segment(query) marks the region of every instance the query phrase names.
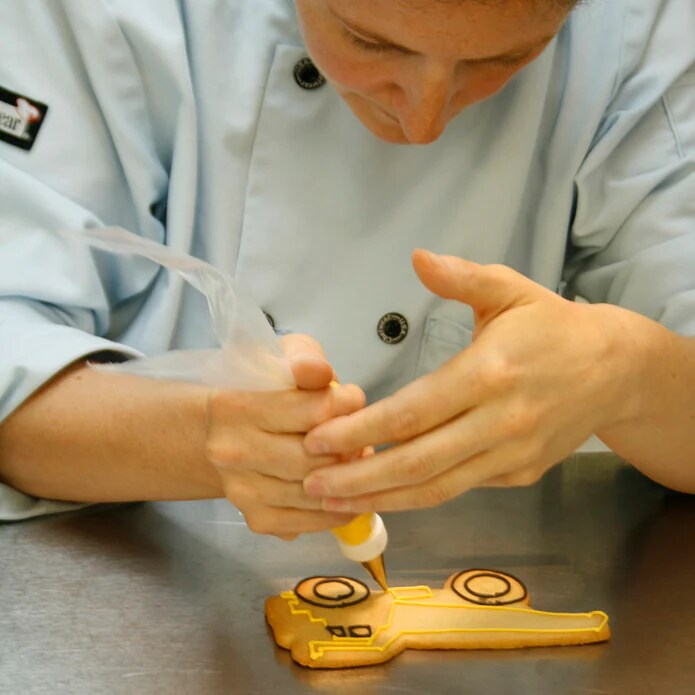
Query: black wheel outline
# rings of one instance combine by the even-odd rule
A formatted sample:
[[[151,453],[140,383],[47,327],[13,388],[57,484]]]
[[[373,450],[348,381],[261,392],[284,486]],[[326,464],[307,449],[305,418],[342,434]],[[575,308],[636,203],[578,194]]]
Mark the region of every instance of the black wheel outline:
[[[453,592],[463,600],[476,605],[493,606],[498,606],[511,605],[523,601],[528,595],[528,590],[524,583],[515,576],[509,573],[503,572],[498,572],[494,570],[473,568],[460,571],[450,579],[450,587]],[[520,597],[509,600],[504,600],[501,598],[504,594],[499,595],[495,597],[484,597],[478,593],[471,591],[471,595],[464,595],[457,589],[456,584],[457,581],[463,574],[474,573],[464,583],[464,587],[468,591],[470,591],[467,586],[468,582],[481,576],[485,576],[492,577],[503,580],[508,586],[507,593],[512,590],[512,585],[510,579],[518,583],[524,593]],[[476,597],[480,599],[476,601]]]
[[[355,588],[350,582],[341,578],[327,578],[319,581],[314,584],[313,589],[314,594],[317,598],[328,601],[340,601],[351,598],[355,593]],[[320,593],[319,587],[325,584],[338,584],[347,587],[349,593],[338,596],[334,598],[330,596]]]
[[[322,608],[333,609],[355,605],[364,601],[369,597],[371,593],[369,587],[363,582],[352,577],[338,576],[329,576],[317,575],[304,578],[297,583],[294,589],[295,595],[302,601],[310,605]],[[326,603],[326,601],[331,601],[331,599],[324,598],[316,592],[316,587],[329,582],[336,582],[349,587],[353,591],[346,599],[331,603]],[[316,601],[306,597],[301,590],[301,585],[312,580],[320,580],[311,588],[314,596],[324,602]],[[364,590],[364,595],[352,598],[357,594],[355,584]]]
[[[467,578],[463,585],[467,592],[476,597],[483,599],[493,599],[500,598],[508,594],[512,591],[512,584],[506,577],[492,572],[474,574]],[[500,592],[491,594],[483,594],[472,589],[469,585],[470,582],[481,577],[488,577],[501,580],[505,586],[504,590]]]

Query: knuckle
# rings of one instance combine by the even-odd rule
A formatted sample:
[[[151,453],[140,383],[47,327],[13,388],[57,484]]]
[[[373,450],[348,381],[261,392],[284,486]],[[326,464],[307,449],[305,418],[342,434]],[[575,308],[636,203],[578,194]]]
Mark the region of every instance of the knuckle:
[[[395,474],[394,478],[403,480],[405,482],[420,482],[431,478],[434,472],[434,462],[430,454],[425,451],[419,451],[403,459],[394,461]]]
[[[383,430],[388,433],[395,440],[402,441],[410,439],[419,433],[419,429],[420,419],[417,413],[411,408],[405,408],[396,404],[394,400],[386,400],[384,403],[384,409],[382,413]]]
[[[436,507],[450,500],[451,496],[449,489],[441,483],[438,482],[425,486],[420,497],[422,507]]]
[[[270,535],[279,530],[266,511],[253,511],[246,515],[246,522],[249,529],[253,532],[260,535]]]
[[[205,444],[205,455],[208,461],[220,468],[236,468],[243,464],[245,457],[245,453],[241,447],[221,437],[214,437],[207,440]]]
[[[221,458],[220,445],[217,439],[212,439],[208,438],[205,442],[204,447],[204,455],[207,461],[217,466],[219,461]]]
[[[513,389],[518,382],[518,371],[510,361],[507,356],[499,352],[494,352],[490,351],[485,357],[478,371],[478,378],[481,384],[485,389],[495,392],[505,391]]]
[[[506,414],[503,427],[507,438],[520,438],[529,435],[535,431],[539,423],[539,416],[536,410],[529,406],[520,405],[509,409]]]

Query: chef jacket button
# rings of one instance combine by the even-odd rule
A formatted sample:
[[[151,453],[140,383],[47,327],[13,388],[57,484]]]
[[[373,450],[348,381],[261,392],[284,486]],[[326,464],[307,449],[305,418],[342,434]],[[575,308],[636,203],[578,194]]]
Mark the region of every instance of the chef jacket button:
[[[275,321],[272,315],[265,311],[263,311],[265,317],[272,328],[275,329]]]
[[[397,344],[404,340],[408,332],[408,323],[405,317],[398,313],[392,312],[386,314],[380,318],[377,327],[377,332],[380,339],[387,344]]]
[[[295,81],[301,88],[308,90],[312,90],[320,87],[324,85],[326,81],[314,64],[310,58],[306,57],[300,60],[295,64],[293,72]]]

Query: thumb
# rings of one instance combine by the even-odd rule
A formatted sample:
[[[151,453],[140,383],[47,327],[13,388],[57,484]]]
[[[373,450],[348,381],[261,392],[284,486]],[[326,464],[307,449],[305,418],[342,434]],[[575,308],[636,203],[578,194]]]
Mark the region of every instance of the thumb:
[[[297,388],[308,390],[318,390],[328,387],[331,381],[335,379],[335,374],[319,342],[307,335],[298,334],[284,336],[281,341],[281,346],[289,362]]]
[[[421,282],[432,292],[446,299],[452,299],[472,306],[478,318],[490,318],[512,307],[527,304],[535,300],[546,290],[511,268],[501,265],[483,265],[454,256],[438,255],[418,248],[413,254],[413,266]]]

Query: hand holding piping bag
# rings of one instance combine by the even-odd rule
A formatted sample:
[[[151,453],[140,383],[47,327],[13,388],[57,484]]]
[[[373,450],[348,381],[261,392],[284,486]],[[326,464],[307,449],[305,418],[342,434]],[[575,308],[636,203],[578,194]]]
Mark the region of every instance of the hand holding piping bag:
[[[353,515],[321,511],[321,503],[304,494],[302,481],[313,468],[340,460],[340,456],[307,456],[301,446],[305,431],[332,417],[348,414],[364,406],[364,394],[356,386],[340,386],[334,382],[332,390],[326,388],[334,375],[319,344],[309,336],[290,335],[279,341],[258,306],[242,292],[228,275],[206,263],[119,228],[97,228],[65,233],[67,237],[109,252],[145,257],[174,271],[205,296],[222,349],[179,351],[97,368],[152,378],[194,382],[212,387],[208,400],[208,456],[220,475],[226,495],[245,516],[251,530],[289,538],[303,532],[322,530],[349,520]],[[379,520],[370,513],[335,531],[345,555],[360,562],[377,561],[385,545],[385,530]]]

